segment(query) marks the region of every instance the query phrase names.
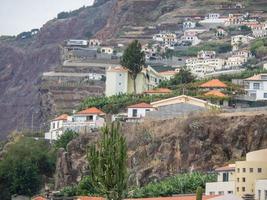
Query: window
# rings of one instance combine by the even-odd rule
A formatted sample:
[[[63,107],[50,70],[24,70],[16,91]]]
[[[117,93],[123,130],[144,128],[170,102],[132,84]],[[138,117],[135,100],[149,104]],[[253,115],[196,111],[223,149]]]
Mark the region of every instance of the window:
[[[52,128],[55,129],[55,123],[52,123]]]
[[[240,168],[237,168],[237,172],[240,173]]]
[[[261,190],[258,190],[258,199],[261,199]]]
[[[250,173],[253,173],[253,168],[250,168]]]
[[[229,174],[227,173],[223,173],[223,182],[228,182],[229,180]]]
[[[151,110],[149,109],[144,110],[147,112],[148,112]]]
[[[220,195],[224,195],[224,191],[219,191],[218,194]]]
[[[92,121],[93,120],[93,116],[86,116],[86,121]]]
[[[246,178],[244,176],[242,179],[243,182],[246,182]]]
[[[239,180],[241,179],[237,178],[237,182],[241,181]]]
[[[133,109],[132,114],[133,117],[137,117],[137,109]]]
[[[239,187],[237,187],[237,192],[239,192]]]
[[[233,194],[233,191],[228,191],[228,194]]]
[[[244,186],[243,188],[242,186],[242,191],[245,192],[246,191]]]
[[[215,195],[215,192],[209,192],[210,195]]]
[[[243,168],[243,173],[247,172],[246,171],[246,168]]]
[[[262,168],[258,168],[258,173],[262,173]]]
[[[267,98],[267,93],[264,93],[264,98]]]
[[[265,190],[264,194],[265,192],[265,195],[264,200],[267,200],[267,190]]]
[[[260,83],[253,83],[253,89],[260,89]]]

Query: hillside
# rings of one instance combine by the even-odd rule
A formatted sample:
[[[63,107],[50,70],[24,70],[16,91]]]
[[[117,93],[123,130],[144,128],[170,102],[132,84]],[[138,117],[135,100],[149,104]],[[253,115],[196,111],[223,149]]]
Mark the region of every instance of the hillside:
[[[144,40],[152,35],[155,31],[162,30],[173,30],[185,17],[192,16],[203,16],[211,10],[221,13],[256,12],[266,17],[266,13],[259,10],[266,10],[266,2],[261,0],[253,1],[239,1],[246,7],[242,9],[234,9],[235,3],[225,0],[204,0],[200,1],[182,0],[99,0],[91,7],[84,7],[58,19],[54,19],[46,23],[37,34],[29,38],[22,39],[22,37],[1,37],[0,42],[0,90],[1,94],[0,99],[0,107],[2,111],[0,115],[0,138],[4,138],[10,131],[26,129],[32,129],[36,130],[43,129],[44,123],[50,116],[55,114],[48,101],[43,101],[43,91],[40,92],[41,74],[58,66],[60,62],[59,49],[58,47],[64,40],[72,38],[76,39],[94,36],[104,40],[108,44],[115,44],[118,42],[126,43],[135,38]],[[150,26],[157,27],[152,29],[147,28]]]
[[[198,116],[198,115],[183,119],[178,119],[156,122],[145,122],[144,124],[132,125],[127,124],[122,126],[122,132],[126,137],[128,145],[128,165],[130,169],[130,181],[131,185],[143,185],[152,181],[158,180],[178,173],[188,171],[188,169],[208,171],[232,161],[243,159],[246,153],[255,150],[261,149],[267,147],[267,128],[266,126],[267,118],[266,114],[236,115],[228,115],[214,114],[210,114]],[[87,173],[86,154],[87,145],[93,142],[97,139],[96,135],[85,134],[70,142],[67,147],[67,151],[61,149],[58,154],[57,168],[55,177],[57,189],[77,182]]]

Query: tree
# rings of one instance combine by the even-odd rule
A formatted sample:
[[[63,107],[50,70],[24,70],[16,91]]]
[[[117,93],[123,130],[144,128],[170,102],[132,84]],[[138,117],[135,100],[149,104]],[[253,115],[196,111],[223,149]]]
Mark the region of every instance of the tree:
[[[186,84],[194,81],[195,79],[195,78],[190,71],[184,68],[180,68],[182,69],[174,76],[175,77],[171,79],[170,82],[171,85]]]
[[[0,164],[0,199],[10,199],[10,196],[14,194],[25,195],[31,196],[39,192],[43,182],[43,176],[51,177],[54,172],[55,166],[55,154],[50,151],[48,147],[44,141],[35,141],[34,139],[21,137],[7,145],[1,159]]]
[[[122,200],[126,192],[127,186],[127,156],[126,152],[127,150],[125,138],[119,133],[119,126],[112,124],[110,127],[106,126],[102,131],[101,138],[97,144],[93,145],[89,148],[88,157],[89,164],[90,168],[91,178],[91,182],[93,186],[99,194],[105,195],[108,200]]]
[[[202,187],[198,187],[196,191],[196,200],[202,200],[203,191]]]
[[[145,64],[145,54],[142,50],[142,48],[140,42],[137,40],[135,40],[131,43],[130,43],[126,50],[125,50],[121,60],[121,65],[125,67],[129,70],[130,77],[131,77],[134,83],[134,92],[136,95],[136,80],[138,73],[140,73],[141,72],[143,67]]]
[[[65,133],[61,135],[58,140],[55,141],[55,146],[57,149],[62,148],[64,148],[66,151],[66,148],[69,142],[75,138],[78,137],[78,133],[74,132],[76,131],[69,130],[67,130],[64,132]]]

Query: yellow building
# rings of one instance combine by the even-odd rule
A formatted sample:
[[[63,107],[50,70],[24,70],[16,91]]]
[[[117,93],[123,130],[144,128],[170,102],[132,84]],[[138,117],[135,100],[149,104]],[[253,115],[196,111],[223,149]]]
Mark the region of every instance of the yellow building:
[[[106,90],[105,92],[106,96],[109,96],[121,94],[130,94],[134,92],[134,82],[129,73],[127,69],[120,66],[116,67],[110,67],[106,72]],[[137,75],[136,82],[136,93],[139,94],[143,93],[145,91],[150,90],[158,86],[160,82],[165,78],[157,72],[151,67],[147,66],[149,67],[143,68],[143,70]]]
[[[235,191],[236,195],[240,196],[241,197],[245,194],[255,194],[255,185],[257,180],[266,179],[267,177],[267,149],[251,152],[246,155],[246,160],[244,161],[237,161],[236,164],[236,169],[235,173],[236,181],[236,186]]]

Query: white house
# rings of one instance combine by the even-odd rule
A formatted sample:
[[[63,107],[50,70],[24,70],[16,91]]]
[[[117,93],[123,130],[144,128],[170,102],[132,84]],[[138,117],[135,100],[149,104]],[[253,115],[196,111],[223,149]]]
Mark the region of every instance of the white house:
[[[256,101],[263,100],[267,100],[267,74],[257,74],[259,75],[255,75],[246,79],[244,79],[245,87],[245,91],[247,92],[247,96],[251,98],[252,100]]]
[[[194,46],[200,43],[201,41],[197,36],[198,32],[195,31],[190,29],[191,30],[187,30],[183,33],[185,34],[181,37],[182,42],[183,41],[191,42],[192,46]]]
[[[114,49],[111,47],[101,47],[100,52],[104,54],[113,54],[114,53]]]
[[[183,23],[183,27],[184,31],[186,29],[191,29],[196,27],[196,22],[195,22],[188,20],[189,21],[184,21]]]
[[[141,103],[133,105],[132,105],[128,107],[127,116],[127,121],[134,121],[139,120],[145,117],[147,112],[149,112],[155,110],[153,106],[149,104],[145,103]]]
[[[92,129],[96,129],[102,127],[105,123],[105,118],[104,120],[105,113],[102,111],[94,107],[93,107],[81,111],[71,116],[66,115],[66,114],[60,116],[51,121],[50,129],[48,133],[45,133],[45,139],[52,141],[52,140],[56,140],[67,130],[72,130],[78,133],[87,133],[91,131]]]
[[[64,122],[68,120],[69,116],[67,114],[63,114],[59,116],[52,120],[51,120],[50,124],[50,128],[49,132],[45,133],[45,139],[50,140],[56,140],[64,133],[63,128],[63,126]]]
[[[97,47],[101,45],[101,41],[97,39],[90,39],[89,42],[89,46]]]
[[[227,166],[215,169],[215,171],[217,174],[217,181],[215,182],[206,183],[206,192],[205,190],[206,195],[221,195],[234,194],[235,188],[235,178],[234,174],[235,170],[235,165],[233,164]]]
[[[161,34],[157,34],[153,36],[153,40],[160,42],[166,45],[172,45],[176,43],[177,43],[177,38],[176,34],[170,33],[159,33]]]
[[[264,180],[256,180],[255,189],[255,198],[258,200],[266,200],[267,198],[267,179],[262,179]]]
[[[205,18],[204,20],[199,21],[199,23],[205,26],[211,27],[224,26],[225,24],[228,20],[226,17],[221,17],[219,13],[209,13]]]

